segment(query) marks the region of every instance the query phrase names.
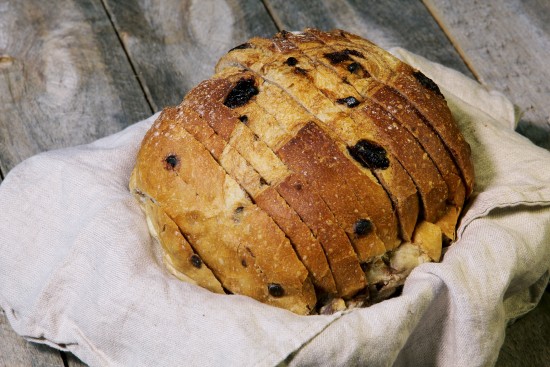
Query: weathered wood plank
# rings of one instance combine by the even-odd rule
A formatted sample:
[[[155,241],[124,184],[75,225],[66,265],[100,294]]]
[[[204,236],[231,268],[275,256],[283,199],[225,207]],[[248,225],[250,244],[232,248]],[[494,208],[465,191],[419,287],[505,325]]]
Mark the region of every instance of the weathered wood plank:
[[[550,68],[547,63],[550,58],[550,2],[546,0],[509,0],[496,2],[471,0],[458,2],[449,0],[424,0],[426,5],[440,24],[463,57],[482,83],[507,95],[523,112],[518,131],[540,146],[550,149]]]
[[[150,115],[151,111],[100,0],[60,0],[53,2],[32,0],[23,2],[1,2],[0,7],[0,170],[4,175],[16,164],[28,157],[44,150],[85,143],[117,131],[131,123]],[[3,313],[0,322],[0,366],[64,366],[59,351],[43,345],[29,343],[15,334],[6,322]],[[68,359],[69,365],[79,366],[75,357]]]
[[[0,309],[0,367],[22,367],[26,366],[41,367],[63,367],[63,361],[58,351],[43,345],[28,342],[15,333],[9,324],[5,316],[4,311]]]
[[[274,34],[277,30],[261,2],[252,0],[197,1],[187,0],[127,0],[123,1],[105,0],[106,6],[122,39],[127,51],[155,109],[159,110],[165,106],[178,104],[189,89],[212,75],[216,61],[231,48],[245,41],[252,36],[266,36]]]
[[[266,0],[266,3],[279,27],[288,30],[300,30],[306,27],[315,27],[325,30],[340,28],[367,38],[385,48],[399,46],[460,71],[466,74],[471,75],[467,67],[428,11],[420,2],[395,0],[387,1],[373,1],[351,0],[340,1],[326,0],[319,1],[313,0],[300,1]]]
[[[61,0],[53,1],[30,0],[26,1],[3,1],[0,5],[0,167],[5,175],[15,164],[32,155],[45,150],[88,142],[117,131],[129,124],[150,115],[150,110],[100,0]]]
[[[518,320],[512,325],[508,327],[505,341],[500,353],[496,366],[503,367],[519,367],[548,366],[550,362],[550,292],[545,292],[538,306],[524,317]]]

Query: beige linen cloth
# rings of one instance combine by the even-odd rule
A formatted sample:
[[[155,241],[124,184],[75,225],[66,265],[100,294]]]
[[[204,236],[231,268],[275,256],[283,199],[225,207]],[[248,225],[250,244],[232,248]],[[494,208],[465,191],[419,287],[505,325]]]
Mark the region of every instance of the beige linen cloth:
[[[88,145],[44,153],[29,159],[12,170],[0,186],[0,304],[15,331],[27,339],[70,351],[91,366],[234,366],[311,365],[334,366],[366,365],[373,366],[405,365],[482,366],[495,363],[508,321],[529,311],[537,303],[548,280],[550,264],[550,154],[514,132],[515,122],[514,107],[501,94],[489,92],[461,74],[397,48],[394,52],[438,82],[472,149],[477,177],[476,190],[459,226],[458,239],[445,255],[442,264],[422,264],[408,277],[402,295],[371,307],[327,316],[302,317],[238,296],[217,295],[178,280],[164,270],[147,229],[145,218],[126,187],[140,141],[156,116]]]

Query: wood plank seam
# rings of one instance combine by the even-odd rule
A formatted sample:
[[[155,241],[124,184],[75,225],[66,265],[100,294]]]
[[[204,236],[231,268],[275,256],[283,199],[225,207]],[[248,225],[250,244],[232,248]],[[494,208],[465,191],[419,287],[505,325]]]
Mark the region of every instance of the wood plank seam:
[[[283,23],[277,13],[273,8],[269,2],[269,0],[262,0],[262,2],[267,12],[277,28],[280,31],[284,29]]]
[[[100,0],[101,4],[118,40],[125,55],[133,73],[144,95],[148,105],[151,113],[157,112],[158,107],[153,100],[152,96],[145,83],[141,78],[137,71],[135,64],[132,59],[125,44],[122,39],[119,31],[114,21],[111,13],[109,10],[108,6],[105,2],[105,0]]]
[[[423,4],[427,10],[434,20],[438,25],[449,42],[457,52],[460,57],[468,69],[479,83],[483,84],[482,80],[478,72],[476,71],[471,62],[457,40],[452,36],[449,30],[442,21],[438,13],[433,4],[428,0],[421,0]]]

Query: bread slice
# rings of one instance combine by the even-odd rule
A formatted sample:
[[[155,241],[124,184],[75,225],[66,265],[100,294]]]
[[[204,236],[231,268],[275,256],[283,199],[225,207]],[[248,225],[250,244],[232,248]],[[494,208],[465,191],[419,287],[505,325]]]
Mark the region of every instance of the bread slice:
[[[181,106],[185,109],[198,110],[206,121],[215,132],[218,127],[223,135],[224,133],[230,144],[235,142],[235,131],[239,131],[238,119],[242,114],[241,106],[234,106],[230,108],[220,104],[227,99],[227,95],[243,80],[250,80],[250,75],[242,72],[235,74],[233,69],[230,73],[219,73],[216,79],[202,84],[197,87],[198,91],[187,95]],[[343,296],[349,296],[365,287],[365,279],[361,272],[350,273],[350,268],[354,263],[355,270],[360,269],[360,264],[356,255],[344,257],[340,253],[326,250],[328,245],[326,236],[318,239],[324,249],[333,274],[338,293]],[[260,150],[248,141],[241,138],[239,144],[240,151],[249,156],[256,156],[255,161],[267,156],[265,146]],[[309,202],[317,213],[331,213],[326,215],[333,216],[323,200],[317,199]],[[284,171],[278,170],[283,173],[270,179],[266,184],[272,184],[275,189],[280,190],[276,183],[282,181],[284,177],[289,175]],[[314,219],[310,218],[307,212],[299,215],[306,224],[315,223]],[[308,185],[304,184],[299,195],[306,195],[311,190]],[[224,89],[226,93],[208,93],[208,88]],[[352,246],[339,240],[338,243],[340,248],[345,249]],[[201,103],[204,95],[210,95],[208,104]],[[228,122],[213,121],[213,117],[226,120]],[[284,193],[294,198],[291,191],[285,190]],[[330,226],[330,232],[338,232],[334,226]],[[332,292],[330,285],[325,284],[325,289]],[[246,129],[244,123],[240,129],[242,137],[242,131]],[[269,202],[260,200],[259,204],[268,204]],[[235,126],[232,132],[226,127]],[[231,112],[236,112],[231,119]],[[219,113],[220,108],[226,112]],[[247,132],[249,136],[255,134]],[[268,173],[273,177],[273,172]],[[339,276],[346,273],[345,277]],[[318,198],[317,194],[312,197]],[[223,76],[223,80],[218,80]],[[252,162],[252,166],[257,169]],[[281,195],[286,199],[288,197]],[[231,80],[230,84],[226,83]],[[248,102],[245,104],[250,106]]]
[[[276,107],[295,104],[300,101],[297,106],[303,108],[293,111],[291,116],[285,116],[277,119],[284,122],[290,118],[301,118],[303,122],[315,117],[334,141],[340,142],[340,151],[347,151],[346,147],[355,147],[361,136],[365,136],[366,131],[360,131],[355,122],[309,81],[302,71],[297,73],[284,65],[285,58],[270,51],[269,48],[276,49],[282,48],[284,44],[276,47],[266,40],[258,39],[252,39],[249,43],[252,47],[238,52],[231,52],[223,57],[217,65],[217,71],[236,65],[246,68],[258,73],[258,77],[262,77],[267,83],[263,83],[264,90],[270,88],[280,88],[287,95],[271,93],[277,100]],[[392,155],[388,154],[389,166],[384,169],[376,169],[372,171],[378,178],[391,197],[398,213],[403,237],[410,238],[418,215],[418,199],[415,185],[399,163]],[[381,237],[388,248],[393,248],[396,242],[389,237]],[[366,179],[376,182],[373,176],[367,174],[367,170],[358,163],[355,164],[362,169]],[[374,214],[373,218],[380,217]]]
[[[342,153],[330,138],[313,122],[309,122],[297,133],[296,137],[279,149],[278,154],[290,169],[306,177],[316,192],[323,198],[350,239],[361,262],[369,261],[374,257],[383,254],[386,250],[382,241],[376,236],[375,225],[367,208],[363,207],[354,192],[352,182],[361,181],[361,177],[357,180],[356,176],[360,176],[360,172]]]
[[[292,57],[296,60],[297,66],[307,70],[306,75],[317,88],[328,98],[334,101],[353,100],[353,106],[343,102],[335,104],[342,110],[350,109],[350,116],[354,121],[353,126],[360,132],[356,136],[357,141],[366,138],[372,142],[385,147],[398,159],[414,182],[421,197],[424,210],[424,216],[428,221],[435,222],[444,214],[447,197],[447,188],[439,172],[429,157],[415,139],[407,130],[402,128],[392,116],[370,99],[363,99],[354,87],[344,82],[334,71],[315,59],[312,59],[298,49],[294,42],[290,46],[288,41],[292,35],[287,33],[281,33],[273,42],[276,49],[283,49],[279,44],[284,44],[285,51],[284,58]]]
[[[334,71],[343,82],[352,86],[362,97],[375,103],[376,108],[382,107],[396,121],[392,123],[379,126],[398,130],[387,131],[389,136],[395,135],[398,147],[411,139],[402,133],[400,127],[405,128],[419,143],[420,147],[426,154],[419,154],[419,148],[415,147],[416,153],[412,154],[412,158],[423,156],[430,159],[445,181],[448,193],[448,204],[441,215],[441,206],[438,207],[439,211],[433,211],[427,213],[426,218],[439,226],[448,239],[454,240],[458,215],[465,199],[465,188],[455,163],[439,137],[415,108],[402,96],[393,89],[376,80],[348,55],[349,49],[337,48],[328,46],[315,36],[307,32],[296,34],[283,32],[278,35],[278,39],[284,39],[287,44],[286,48],[296,47],[311,59]],[[427,196],[426,189],[419,188],[419,192],[424,192],[424,202]],[[428,183],[437,181],[428,179],[423,181]],[[396,155],[402,158],[408,158],[400,153]],[[418,179],[414,182],[419,186]],[[442,203],[436,199],[435,203]],[[425,179],[430,176],[423,175]]]
[[[136,170],[130,179],[130,186],[140,205],[146,214],[148,227],[150,232],[155,239],[163,247],[163,260],[172,273],[179,278],[192,284],[195,284],[216,293],[225,293],[221,284],[210,269],[193,249],[177,225],[154,200],[136,188]]]
[[[451,153],[460,171],[466,187],[466,195],[470,195],[473,189],[474,175],[474,170],[471,158],[471,150],[460,131],[452,116],[444,98],[436,84],[419,71],[404,63],[389,53],[363,38],[341,30],[337,30],[330,32],[323,32],[313,29],[306,29],[306,32],[313,34],[330,46],[341,47],[352,51],[357,55],[349,54],[350,58],[361,65],[372,77],[393,88],[400,94],[409,100],[442,139],[446,147]]]
[[[332,271],[329,265],[329,260],[333,260],[331,255],[326,256],[322,245],[317,237],[313,235],[310,229],[302,220],[294,208],[290,206],[274,187],[268,187],[253,198],[256,204],[271,216],[292,242],[300,259],[304,264],[310,273],[314,284],[319,294],[335,295],[339,293]],[[352,282],[360,284],[358,289],[364,288],[364,278],[360,277],[358,282]],[[352,258],[352,262],[357,261]]]
[[[227,290],[231,292],[250,296],[260,301],[288,309],[301,314],[308,314],[313,308],[316,301],[315,292],[307,270],[297,256],[285,235],[267,214],[251,202],[250,198],[239,186],[215,161],[208,150],[183,128],[178,121],[177,109],[166,109],[159,118],[159,122],[154,129],[150,130],[139,153],[135,177],[136,188],[154,199],[175,222],[201,259],[213,272]],[[206,179],[210,184],[204,185]]]
[[[431,159],[444,179],[447,186],[449,203],[459,208],[463,205],[465,198],[465,189],[458,170],[440,138],[427,123],[423,121],[422,117],[413,105],[406,99],[391,88],[370,77],[370,74],[346,54],[343,48],[336,48],[328,46],[312,34],[307,32],[295,34],[287,33],[280,34],[311,59],[333,70],[344,83],[348,83],[355,88],[362,98],[369,99],[385,109],[403,127],[415,138]]]
[[[178,113],[186,118],[179,119],[182,126],[209,150],[213,156],[229,175],[235,179],[252,198],[258,207],[267,213],[284,232],[293,245],[298,256],[311,275],[313,283],[320,293],[337,294],[336,286],[322,247],[318,241],[296,213],[273,188],[269,186],[254,168],[238,153],[234,147],[224,140],[211,128],[209,123],[188,106],[178,106]]]
[[[292,174],[276,186],[276,189],[286,201],[300,216],[323,246],[338,290],[338,296],[346,298],[352,297],[367,286],[365,275],[362,270],[356,254],[346,234],[337,224],[331,211],[321,197],[312,190],[303,176]]]
[[[239,152],[262,176],[268,183],[275,182],[285,177],[289,174],[286,167],[267,145],[246,126],[239,121],[232,110],[223,104],[229,93],[240,83],[253,81],[253,77],[248,73],[237,73],[224,78],[215,78],[202,82],[189,93],[182,102],[182,106],[188,106],[196,111],[225,141],[239,141],[239,144],[232,144]]]
[[[353,224],[359,219],[376,218],[374,224],[381,239],[391,247],[395,246],[397,233],[397,222],[387,195],[383,189],[369,171],[362,172],[363,168],[359,169],[350,162],[349,155],[345,147],[338,147],[331,142],[330,146],[335,148],[334,153],[320,149],[315,150],[331,157],[339,157],[340,166],[345,165],[348,170],[344,178],[342,174],[333,176],[336,181],[332,184],[333,189],[328,189],[324,192],[328,197],[327,202],[337,217],[343,216],[349,218],[341,220],[347,233],[353,234]],[[288,130],[289,134],[295,135],[310,121],[316,118],[299,105],[282,90],[275,85],[258,79],[259,93],[256,100],[264,106],[267,113],[275,117],[279,124]],[[359,256],[363,261],[382,250],[379,246],[375,253],[370,250],[374,244],[365,245],[357,243]],[[350,216],[344,213],[352,211],[366,213],[363,217],[355,215],[355,220],[349,220]],[[358,202],[355,203],[346,203],[343,199],[335,200],[331,199],[336,192],[340,198],[347,198]],[[363,242],[368,238],[354,238],[351,242]],[[329,184],[327,180],[321,180],[324,188]],[[315,169],[314,173],[321,174],[322,170]],[[345,181],[354,183],[346,186]],[[316,143],[311,143],[320,146],[322,142]]]

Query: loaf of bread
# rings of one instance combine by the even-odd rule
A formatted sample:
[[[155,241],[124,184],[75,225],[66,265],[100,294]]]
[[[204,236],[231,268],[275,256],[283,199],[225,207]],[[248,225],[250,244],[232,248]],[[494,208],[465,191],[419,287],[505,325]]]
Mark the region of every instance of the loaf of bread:
[[[458,128],[437,85],[426,76],[365,39],[340,30],[325,32],[308,28],[300,33],[280,32],[271,39],[255,38],[233,49],[219,60],[214,75],[191,90],[178,107],[165,108],[144,138],[130,181],[130,189],[144,209],[151,234],[163,249],[165,265],[176,277],[221,294],[240,294],[299,314],[328,313],[351,307],[367,306],[395,294],[413,268],[424,262],[439,261],[443,245],[454,240],[457,220],[475,182],[469,147]]]

